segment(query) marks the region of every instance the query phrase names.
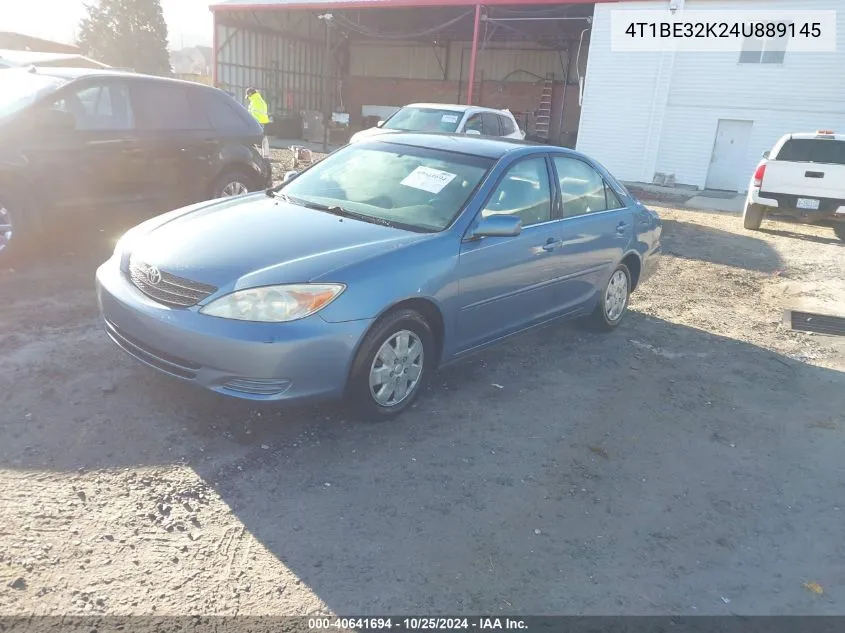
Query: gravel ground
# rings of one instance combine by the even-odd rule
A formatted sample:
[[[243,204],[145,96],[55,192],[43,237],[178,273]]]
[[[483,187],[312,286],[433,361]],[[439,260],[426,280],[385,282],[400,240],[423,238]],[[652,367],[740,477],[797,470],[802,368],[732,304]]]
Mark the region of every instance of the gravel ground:
[[[91,274],[115,242],[120,221],[68,230],[38,266],[0,272],[0,614],[303,614],[310,613],[613,614],[844,614],[845,421],[843,415],[845,352],[837,339],[790,332],[781,323],[782,309],[845,298],[845,249],[828,230],[769,223],[757,234],[741,230],[738,216],[659,208],[667,224],[661,271],[636,293],[628,319],[613,335],[592,335],[565,324],[534,331],[440,373],[414,409],[393,424],[352,423],[341,405],[285,411],[228,401],[167,379],[133,362],[109,343],[97,324]]]

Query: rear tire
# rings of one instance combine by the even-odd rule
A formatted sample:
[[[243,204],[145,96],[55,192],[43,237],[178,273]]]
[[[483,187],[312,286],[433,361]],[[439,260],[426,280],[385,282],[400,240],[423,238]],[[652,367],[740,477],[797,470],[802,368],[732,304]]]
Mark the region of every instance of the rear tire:
[[[835,234],[839,240],[845,242],[845,223],[839,223],[834,225],[833,229]]]
[[[255,178],[240,170],[232,170],[223,173],[214,180],[210,188],[211,199],[228,197],[232,197],[245,194],[256,190],[255,182]]]
[[[627,310],[631,292],[632,278],[629,268],[621,262],[616,268],[603,288],[597,305],[593,312],[582,320],[582,324],[588,329],[598,332],[608,332],[614,330],[622,320]]]
[[[760,227],[765,214],[764,207],[758,204],[746,203],[743,212],[743,225],[745,229],[752,230],[758,230]]]
[[[346,391],[346,398],[361,418],[367,420],[387,420],[400,415],[412,405],[434,368],[436,353],[435,339],[432,330],[422,315],[412,310],[399,310],[388,314],[375,324],[363,341],[353,363]]]

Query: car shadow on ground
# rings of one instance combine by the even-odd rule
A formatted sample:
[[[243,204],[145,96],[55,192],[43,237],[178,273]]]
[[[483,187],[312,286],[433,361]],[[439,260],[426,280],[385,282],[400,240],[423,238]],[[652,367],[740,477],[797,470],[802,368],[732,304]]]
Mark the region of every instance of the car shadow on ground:
[[[606,335],[585,334],[569,324],[541,328],[440,372],[416,407],[395,422],[353,423],[337,405],[287,411],[220,399],[131,364],[116,352],[105,362],[115,382],[107,392],[75,393],[82,384],[59,384],[29,416],[4,422],[0,469],[71,471],[184,462],[217,491],[241,524],[330,608],[341,614],[428,613],[699,613],[842,613],[845,602],[835,595],[820,602],[800,585],[807,579],[834,586],[842,571],[830,546],[840,547],[845,474],[841,411],[845,374],[803,364],[754,346],[634,312],[616,332]],[[75,419],[73,398],[95,403],[96,421]],[[85,438],[68,438],[68,426],[87,429]],[[15,410],[15,393],[6,399],[7,410]]]
[[[741,235],[689,222],[667,219],[663,219],[664,231],[663,236],[664,252],[683,259],[703,261],[765,273],[772,273],[782,269],[783,263],[775,249],[765,241],[750,235]],[[675,247],[675,243],[683,241],[683,247]]]
[[[759,229],[759,232],[764,234],[807,241],[820,244],[845,246],[844,242],[833,235],[831,228],[831,237],[815,235],[788,230],[767,228],[765,226]]]

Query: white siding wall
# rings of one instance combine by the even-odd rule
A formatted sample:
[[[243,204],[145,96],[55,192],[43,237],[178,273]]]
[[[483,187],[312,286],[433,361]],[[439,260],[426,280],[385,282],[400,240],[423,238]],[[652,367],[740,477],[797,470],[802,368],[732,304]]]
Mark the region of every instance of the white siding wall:
[[[736,119],[754,121],[743,170],[737,179],[737,190],[743,190],[762,152],[785,133],[826,128],[845,130],[845,2],[841,0],[802,0],[800,8],[838,10],[837,53],[787,53],[783,65],[738,64],[738,53],[677,53],[671,63],[671,81],[663,104],[655,78],[667,58],[658,53],[610,53],[609,46],[610,9],[653,5],[665,9],[667,2],[597,5],[578,148],[603,162],[623,180],[651,182],[655,172],[674,173],[678,183],[704,187],[719,119]],[[798,9],[794,0],[687,0],[685,9]],[[653,102],[663,123],[655,125],[651,109]]]

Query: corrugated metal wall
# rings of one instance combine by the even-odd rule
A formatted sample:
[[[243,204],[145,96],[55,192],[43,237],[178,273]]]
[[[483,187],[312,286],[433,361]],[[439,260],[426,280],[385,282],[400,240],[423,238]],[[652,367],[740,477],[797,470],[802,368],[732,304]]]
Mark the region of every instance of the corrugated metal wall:
[[[248,12],[228,13],[217,23],[217,86],[232,93],[241,99],[247,87],[254,85],[264,96],[272,113],[279,113],[284,111],[321,110],[321,101],[324,41],[320,33],[321,25],[313,15],[302,12],[279,12],[258,14]]]
[[[386,43],[374,42],[370,43],[355,43],[350,46],[350,75],[386,78],[455,81],[468,78],[471,53],[471,42],[453,42],[449,45],[427,46],[409,42]],[[560,52],[517,44],[496,43],[479,50],[477,70],[485,80],[498,81],[512,78],[519,81],[531,80],[531,76],[544,77],[550,72],[561,82],[564,74],[563,67],[569,63],[570,54],[567,50]]]

